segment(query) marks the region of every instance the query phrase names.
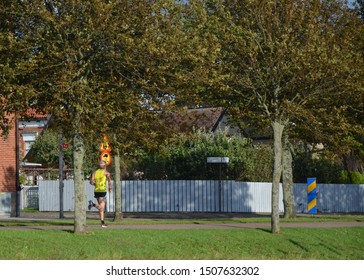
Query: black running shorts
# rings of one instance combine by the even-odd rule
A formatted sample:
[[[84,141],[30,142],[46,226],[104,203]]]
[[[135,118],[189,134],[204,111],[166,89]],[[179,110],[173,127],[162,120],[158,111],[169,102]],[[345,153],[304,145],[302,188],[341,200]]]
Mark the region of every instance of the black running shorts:
[[[107,192],[95,192],[94,195],[95,198],[104,197],[106,196]]]

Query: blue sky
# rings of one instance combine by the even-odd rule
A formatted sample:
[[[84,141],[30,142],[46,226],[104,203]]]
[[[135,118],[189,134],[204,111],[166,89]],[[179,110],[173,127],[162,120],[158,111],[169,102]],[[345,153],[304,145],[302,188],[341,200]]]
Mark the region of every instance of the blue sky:
[[[355,1],[356,3],[356,0],[355,0],[350,0],[348,1],[351,6]]]

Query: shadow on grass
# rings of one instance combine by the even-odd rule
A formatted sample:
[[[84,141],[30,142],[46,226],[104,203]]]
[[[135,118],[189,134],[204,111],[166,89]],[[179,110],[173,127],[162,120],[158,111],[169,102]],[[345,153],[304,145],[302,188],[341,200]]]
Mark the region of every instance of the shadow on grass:
[[[288,241],[292,243],[294,245],[298,247],[304,251],[307,252],[309,252],[309,250],[305,247],[296,241],[292,240],[293,239],[288,239]]]
[[[272,233],[271,229],[263,228],[257,228],[255,229],[266,233],[272,234]]]

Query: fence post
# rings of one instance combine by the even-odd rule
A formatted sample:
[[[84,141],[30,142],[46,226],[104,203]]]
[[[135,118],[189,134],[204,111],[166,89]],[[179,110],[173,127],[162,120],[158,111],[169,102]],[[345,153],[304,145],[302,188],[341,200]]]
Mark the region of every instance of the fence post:
[[[60,128],[59,135],[59,195],[60,209],[59,218],[62,219],[64,218],[64,203],[63,199],[64,197],[63,192],[64,188],[63,177],[63,150],[62,131]]]

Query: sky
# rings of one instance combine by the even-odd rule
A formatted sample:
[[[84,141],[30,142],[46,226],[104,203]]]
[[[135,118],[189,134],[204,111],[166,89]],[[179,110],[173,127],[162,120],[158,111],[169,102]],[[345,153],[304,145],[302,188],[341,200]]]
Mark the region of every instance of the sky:
[[[354,3],[355,2],[357,1],[355,0],[348,0],[349,5],[351,5],[351,7]]]

